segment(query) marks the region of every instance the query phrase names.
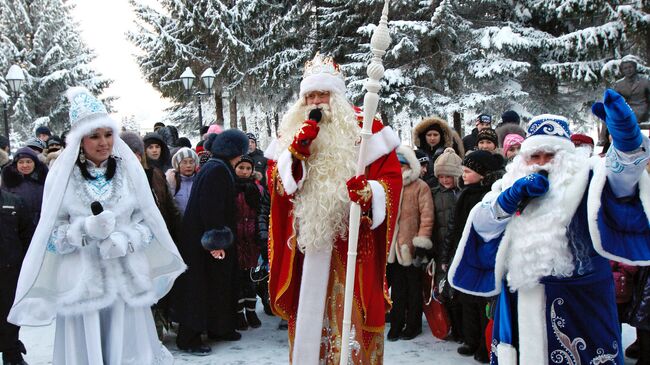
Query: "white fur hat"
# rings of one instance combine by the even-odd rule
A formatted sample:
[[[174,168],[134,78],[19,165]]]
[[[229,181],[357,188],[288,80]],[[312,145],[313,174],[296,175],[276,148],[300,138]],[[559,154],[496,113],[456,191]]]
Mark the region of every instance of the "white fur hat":
[[[303,75],[303,79],[300,85],[300,98],[313,91],[328,91],[345,96],[346,91],[345,78],[339,67],[339,65],[335,63],[331,57],[327,57],[323,58],[318,52],[314,58],[306,63]]]
[[[71,130],[66,137],[66,141],[71,141],[76,139],[80,139],[84,136],[89,134],[94,130],[98,128],[111,128],[115,134],[119,133],[118,125],[109,115],[104,105],[84,87],[71,87],[66,91],[66,95],[70,103],[69,116],[71,126]]]

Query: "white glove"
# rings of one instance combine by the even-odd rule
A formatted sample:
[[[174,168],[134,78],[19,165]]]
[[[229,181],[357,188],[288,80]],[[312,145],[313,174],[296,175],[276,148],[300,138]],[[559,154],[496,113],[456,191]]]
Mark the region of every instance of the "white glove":
[[[104,259],[109,259],[126,256],[128,247],[128,239],[127,235],[121,232],[114,232],[110,234],[109,238],[104,240],[99,243],[100,256]]]
[[[114,213],[108,210],[104,210],[103,212],[98,215],[93,215],[85,218],[84,225],[84,229],[87,235],[91,238],[99,240],[104,240],[114,231],[116,218]]]

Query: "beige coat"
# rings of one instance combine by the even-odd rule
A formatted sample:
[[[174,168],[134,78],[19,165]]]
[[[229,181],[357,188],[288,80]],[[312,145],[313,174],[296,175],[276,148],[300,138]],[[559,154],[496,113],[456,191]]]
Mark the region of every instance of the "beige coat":
[[[404,266],[409,266],[413,263],[415,247],[431,249],[432,245],[431,237],[434,219],[434,210],[431,192],[427,184],[423,180],[419,179],[420,165],[413,151],[408,147],[400,146],[397,151],[408,158],[410,169],[403,172],[403,188],[400,207],[400,213],[389,252],[388,263],[394,263],[396,259],[398,263]]]

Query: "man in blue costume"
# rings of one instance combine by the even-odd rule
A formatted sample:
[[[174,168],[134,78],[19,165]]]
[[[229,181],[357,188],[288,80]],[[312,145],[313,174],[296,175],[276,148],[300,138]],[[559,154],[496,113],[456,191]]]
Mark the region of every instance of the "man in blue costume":
[[[613,139],[613,145],[605,159],[589,158],[588,151],[572,146],[567,120],[561,116],[543,115],[531,119],[520,153],[508,167],[506,174],[471,212],[449,273],[451,285],[464,293],[485,296],[499,295],[492,341],[492,364],[623,364],[623,351],[615,303],[614,286],[608,259],[635,265],[650,265],[650,179],[645,169],[650,157],[650,139],[641,135],[634,113],[619,94],[612,90],[606,90],[603,103],[594,104],[592,111],[606,122]]]

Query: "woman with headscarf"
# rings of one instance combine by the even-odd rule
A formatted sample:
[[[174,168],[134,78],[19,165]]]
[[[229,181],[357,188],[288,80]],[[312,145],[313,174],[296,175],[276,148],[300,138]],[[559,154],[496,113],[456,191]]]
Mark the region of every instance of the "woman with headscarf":
[[[413,130],[413,142],[417,148],[425,153],[429,159],[425,175],[422,178],[426,181],[430,188],[434,188],[438,185],[438,181],[434,173],[434,163],[438,156],[440,156],[447,147],[452,147],[458,155],[462,158],[464,157],[464,150],[462,141],[458,134],[450,127],[445,120],[437,117],[426,117]]]
[[[48,175],[45,185],[42,214],[22,267],[15,300],[8,318],[15,325],[46,326],[56,318],[53,365],[102,364],[171,364],[174,358],[158,340],[150,307],[169,291],[176,277],[185,270],[185,266],[170,236],[149,190],[145,174],[137,158],[119,137],[117,123],[109,117],[105,107],[85,88],[69,89],[71,130],[67,137],[67,146]]]

